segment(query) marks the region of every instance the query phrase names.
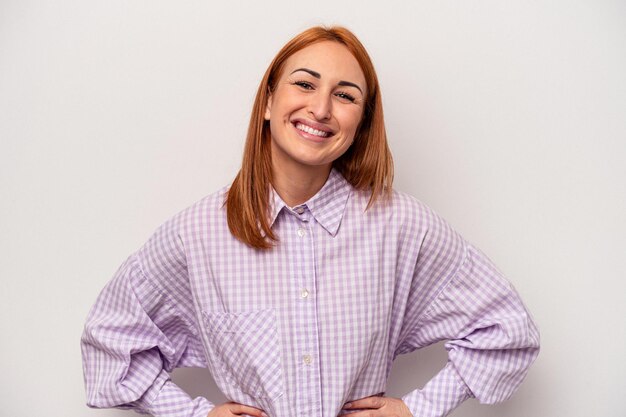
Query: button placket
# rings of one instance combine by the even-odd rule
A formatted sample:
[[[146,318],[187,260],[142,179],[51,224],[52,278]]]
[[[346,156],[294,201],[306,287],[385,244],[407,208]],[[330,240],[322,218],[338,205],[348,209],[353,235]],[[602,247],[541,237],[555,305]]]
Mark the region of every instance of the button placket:
[[[316,415],[312,411],[320,401],[320,372],[318,360],[319,350],[319,343],[317,331],[317,316],[315,298],[315,254],[314,245],[316,232],[314,219],[311,212],[304,205],[292,208],[290,219],[294,222],[290,224],[293,235],[289,238],[290,248],[297,252],[295,260],[297,265],[294,271],[297,281],[294,293],[297,307],[295,313],[298,319],[300,334],[296,343],[298,368],[297,400],[295,405],[305,416]]]

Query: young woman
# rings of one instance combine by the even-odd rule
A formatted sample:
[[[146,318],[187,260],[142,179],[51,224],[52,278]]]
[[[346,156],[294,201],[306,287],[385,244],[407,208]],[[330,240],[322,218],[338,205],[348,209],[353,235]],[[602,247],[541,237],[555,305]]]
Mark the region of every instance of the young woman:
[[[241,169],[232,184],[185,209],[160,226],[149,241],[128,258],[102,292],[88,317],[82,343],[88,406],[130,408],[157,416],[212,416],[332,417],[349,412],[356,417],[391,416],[442,417],[471,396],[487,404],[507,399],[523,379],[538,352],[538,332],[518,295],[487,257],[456,233],[444,220],[416,199],[392,189],[393,165],[386,139],[379,86],[370,57],[356,37],[346,29],[314,27],[296,36],[282,48],[269,67],[259,87],[253,109]],[[450,361],[427,385],[400,398],[385,397],[387,379],[394,357],[445,339]],[[188,366],[208,367],[229,402],[216,406],[204,398],[192,399],[169,379],[170,370]]]

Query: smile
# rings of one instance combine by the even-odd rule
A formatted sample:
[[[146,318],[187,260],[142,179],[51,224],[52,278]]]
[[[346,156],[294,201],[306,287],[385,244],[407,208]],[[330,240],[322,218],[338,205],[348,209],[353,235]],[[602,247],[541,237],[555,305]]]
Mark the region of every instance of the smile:
[[[322,131],[322,130],[315,129],[300,122],[297,122],[293,125],[299,130],[306,133],[323,138],[325,138],[331,135],[331,132]]]

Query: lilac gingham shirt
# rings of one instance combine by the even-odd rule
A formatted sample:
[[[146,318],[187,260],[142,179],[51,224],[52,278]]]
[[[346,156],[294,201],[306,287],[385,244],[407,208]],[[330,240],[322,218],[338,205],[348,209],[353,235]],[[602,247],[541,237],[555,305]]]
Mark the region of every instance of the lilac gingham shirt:
[[[291,209],[272,190],[271,222],[281,242],[269,251],[254,250],[237,241],[228,230],[223,202],[227,188],[204,198],[174,216],[157,229],[148,242],[126,260],[100,294],[87,319],[81,342],[88,406],[130,408],[157,416],[205,417],[214,405],[205,398],[192,399],[171,381],[168,373],[177,367],[208,367],[220,389],[231,400],[263,409],[271,417],[334,417],[342,413],[343,403],[384,392],[394,357],[445,339],[450,361],[426,386],[402,397],[415,417],[444,416],[467,398],[474,397],[486,404],[507,399],[521,382],[538,352],[539,333],[518,295],[488,258],[459,235],[433,211],[410,196],[395,191],[389,203],[378,202],[365,212],[370,193],[357,191],[334,169],[323,188],[306,203]]]

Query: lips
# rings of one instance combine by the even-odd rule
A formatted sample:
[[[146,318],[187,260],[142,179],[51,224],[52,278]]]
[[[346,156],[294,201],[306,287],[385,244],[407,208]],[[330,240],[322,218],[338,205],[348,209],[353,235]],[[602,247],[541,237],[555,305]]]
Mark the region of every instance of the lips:
[[[327,127],[318,123],[306,120],[298,119],[291,122],[297,130],[306,134],[314,136],[320,138],[326,138],[332,136],[333,132]]]

